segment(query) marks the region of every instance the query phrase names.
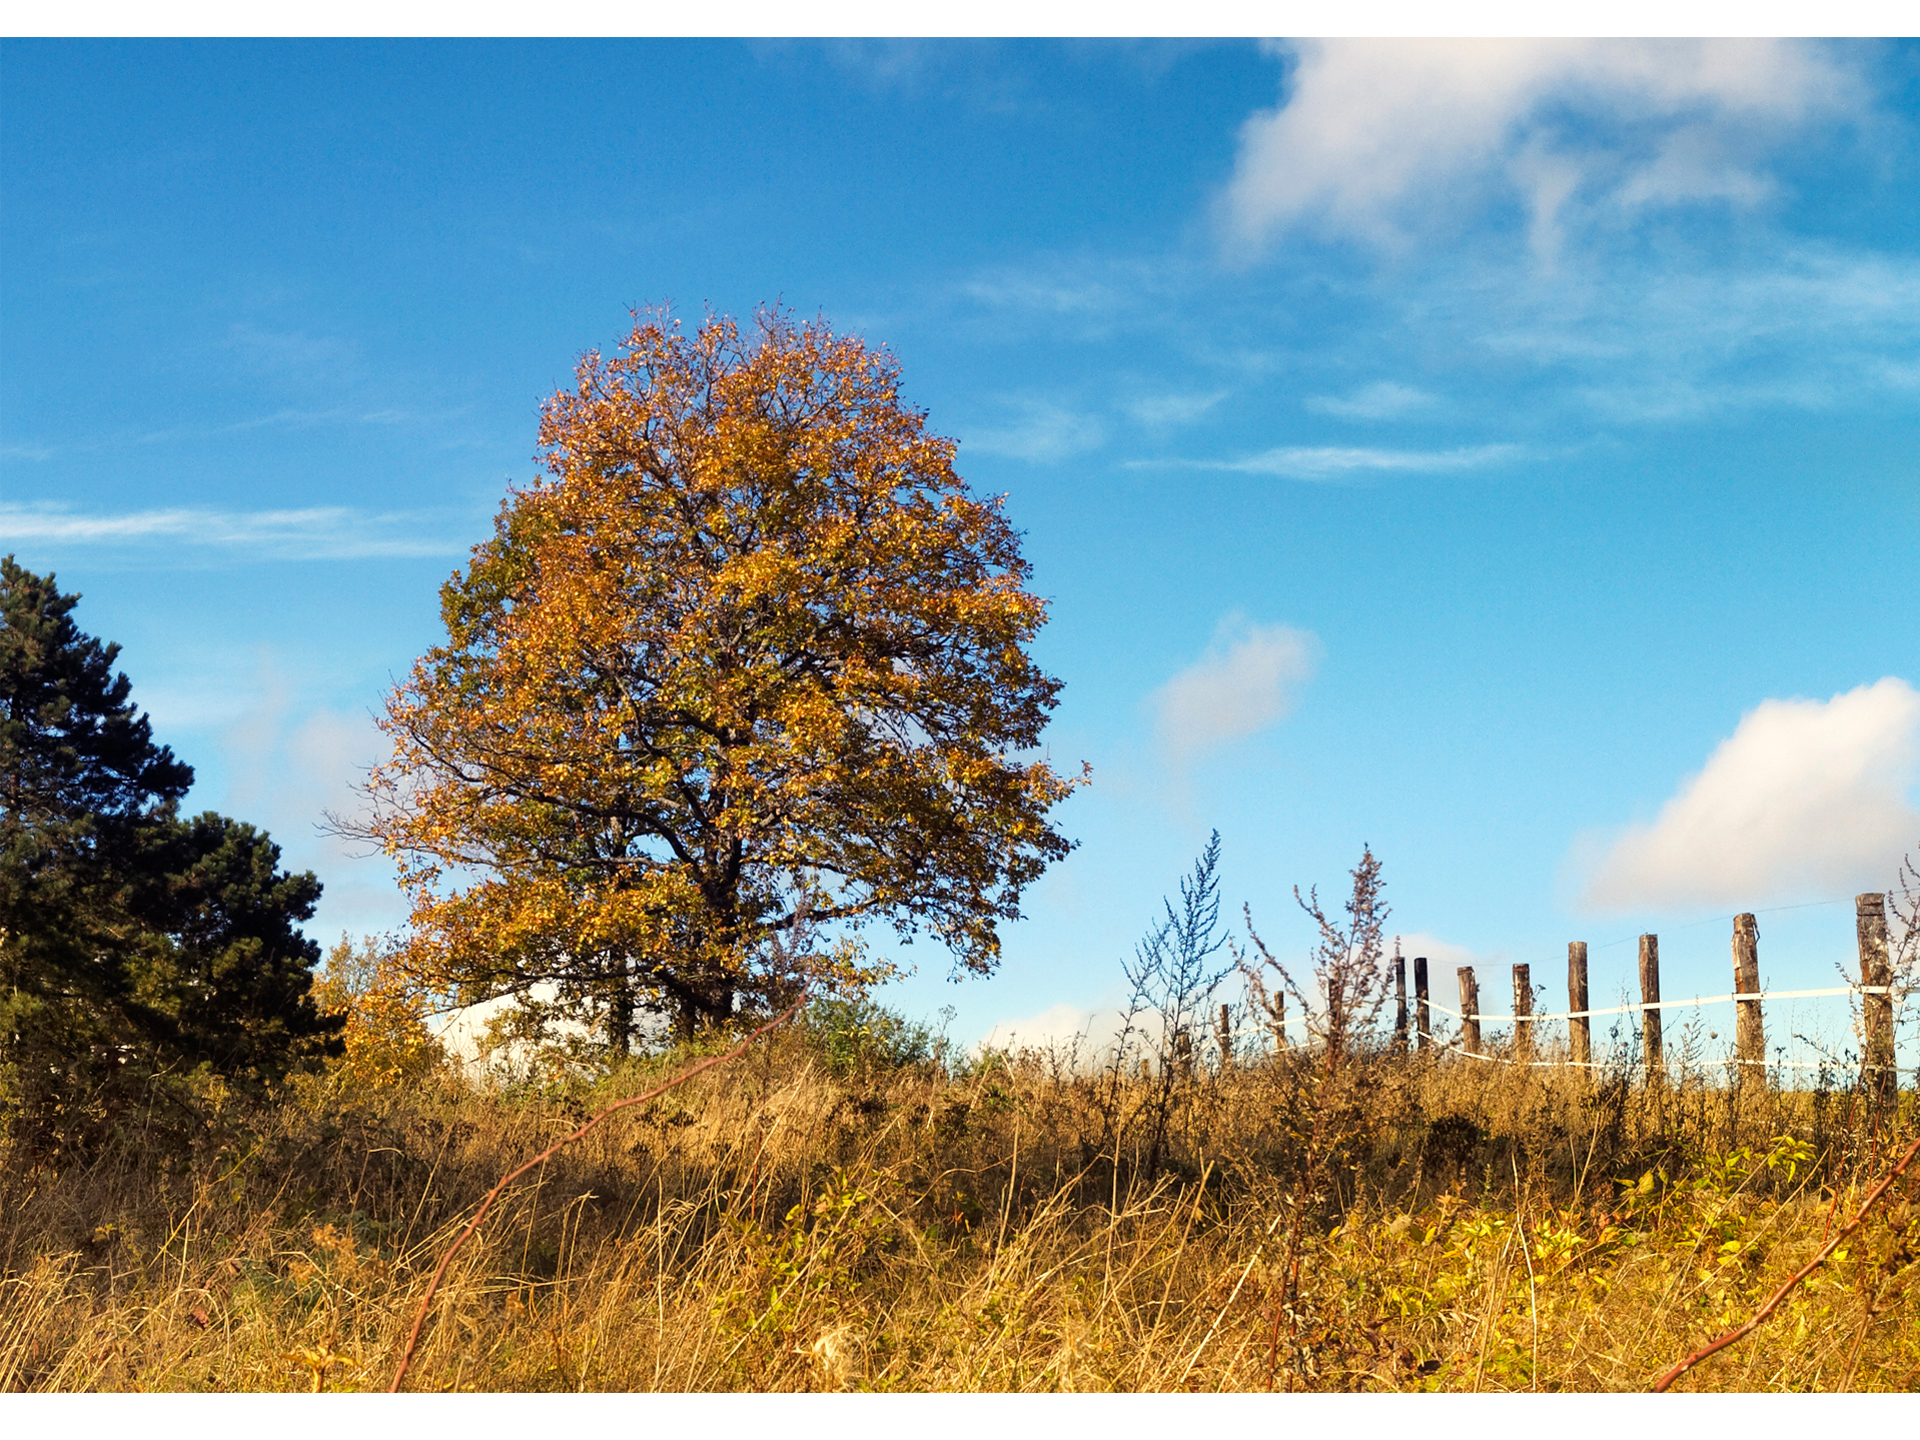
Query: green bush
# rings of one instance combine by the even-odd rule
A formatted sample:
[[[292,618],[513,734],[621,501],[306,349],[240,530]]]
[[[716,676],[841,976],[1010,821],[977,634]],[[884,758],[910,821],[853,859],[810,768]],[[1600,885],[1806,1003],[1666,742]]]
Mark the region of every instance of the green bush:
[[[801,1023],[831,1074],[838,1078],[930,1064],[943,1060],[947,1048],[945,1038],[924,1024],[912,1022],[865,998],[815,1000],[808,1006]]]

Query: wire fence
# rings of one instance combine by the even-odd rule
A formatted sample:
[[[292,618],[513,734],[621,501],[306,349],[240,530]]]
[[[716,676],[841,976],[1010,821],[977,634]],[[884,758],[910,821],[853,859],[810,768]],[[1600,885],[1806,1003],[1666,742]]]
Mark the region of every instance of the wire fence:
[[[1852,1074],[1886,1095],[1898,1087],[1901,1030],[1911,1028],[1914,1009],[1905,1002],[1920,992],[1920,926],[1896,905],[1889,928],[1889,895],[1869,893],[1854,897],[1860,981],[1815,988],[1771,989],[1760,978],[1757,913],[1731,915],[1734,990],[1717,995],[1662,996],[1657,934],[1639,935],[1639,1000],[1599,1006],[1589,1005],[1589,948],[1606,949],[1575,941],[1568,946],[1568,1009],[1537,1011],[1530,963],[1512,965],[1514,1009],[1506,1013],[1481,1010],[1473,965],[1458,966],[1459,1008],[1432,998],[1427,957],[1411,957],[1413,986],[1397,944],[1384,997],[1367,981],[1367,1026],[1378,1039],[1382,1004],[1391,1008],[1395,1044],[1493,1065],[1614,1072],[1643,1070],[1647,1078],[1725,1069],[1743,1079],[1774,1072],[1820,1072],[1835,1078]],[[1125,1018],[1111,1063],[1140,1063],[1144,1075],[1156,1049],[1163,1064],[1189,1073],[1205,1062],[1202,1052],[1211,1047],[1222,1069],[1272,1047],[1295,1051],[1320,1049],[1326,1015],[1290,980],[1271,998],[1249,995],[1244,1008],[1220,1005],[1217,1024],[1194,1013],[1183,1000],[1177,1013]],[[1701,1011],[1726,1004],[1740,1007],[1723,1055],[1704,1055],[1699,1018],[1681,1025],[1670,1061],[1663,1022],[1666,1012]],[[1793,1007],[1781,1017],[1782,1002],[1829,1000],[1848,997],[1857,1047],[1835,1038],[1826,1024],[1808,1026],[1819,1038],[1803,1032]],[[1591,1021],[1608,1017],[1633,1017],[1625,1038],[1616,1024],[1602,1042],[1607,1053],[1596,1060]],[[1485,1026],[1512,1026],[1508,1041],[1482,1042]],[[1075,1053],[1091,1040],[1095,1019],[1074,1039]],[[1544,1029],[1565,1024],[1564,1040]],[[1795,1050],[1818,1058],[1788,1058]],[[1784,1032],[1795,1044],[1777,1043]],[[1703,1038],[1720,1040],[1718,1029]]]
[[[1428,1007],[1463,1022],[1472,1017],[1482,1024],[1514,1023],[1532,1025],[1602,1016],[1641,1014],[1679,1009],[1702,1009],[1711,1005],[1873,995],[1896,996],[1899,989],[1894,986],[1849,985],[1781,991],[1733,992],[1721,995],[1634,1002],[1579,1011],[1522,1015],[1479,1012],[1474,1017],[1430,999]],[[1619,1060],[1583,1061],[1557,1057],[1546,1059],[1476,1052],[1450,1042],[1436,1041],[1434,1047],[1479,1062],[1534,1068],[1576,1068],[1598,1070],[1619,1068]],[[1830,1056],[1817,1060],[1728,1056],[1711,1064],[1767,1070],[1784,1069],[1816,1071],[1836,1069],[1843,1063]],[[1856,1061],[1863,1071],[1900,1068]]]
[[[1481,1012],[1472,1017],[1483,1024],[1518,1023],[1536,1025],[1587,1018],[1706,1007],[1717,1004],[1876,995],[1898,996],[1899,986],[1841,986],[1811,989],[1741,993],[1640,1002],[1575,1011],[1519,1015]],[[1407,1042],[1483,1064],[1542,1069],[1620,1070],[1627,1064],[1620,1056],[1599,1060],[1577,1060],[1565,1057],[1520,1056],[1472,1050],[1431,1030],[1417,1034],[1409,1023]],[[1212,1026],[1213,1037],[1226,1036],[1235,1053],[1243,1053],[1253,1043],[1278,1041],[1288,1049],[1313,1049],[1319,1044],[1311,1022],[1304,1016],[1290,1015],[1279,1023],[1235,1025],[1224,1031]],[[1710,1067],[1750,1067],[1763,1070],[1862,1071],[1914,1069],[1920,1085],[1920,1066],[1877,1065],[1860,1059],[1846,1059],[1828,1054],[1817,1060],[1746,1058],[1733,1055],[1707,1062]],[[1458,1009],[1429,1000],[1428,1007],[1459,1022],[1470,1018]],[[1821,1048],[1797,1033],[1794,1037],[1811,1048]]]
[[[1875,994],[1894,995],[1898,988],[1893,986],[1849,986],[1783,991],[1738,992],[1708,997],[1666,998],[1607,1007],[1557,1013],[1531,1013],[1522,1015],[1475,1012],[1472,1017],[1431,999],[1427,1000],[1428,1007],[1459,1019],[1476,1018],[1482,1023],[1521,1022],[1534,1023],[1702,1006],[1722,1003],[1828,997],[1844,995]]]

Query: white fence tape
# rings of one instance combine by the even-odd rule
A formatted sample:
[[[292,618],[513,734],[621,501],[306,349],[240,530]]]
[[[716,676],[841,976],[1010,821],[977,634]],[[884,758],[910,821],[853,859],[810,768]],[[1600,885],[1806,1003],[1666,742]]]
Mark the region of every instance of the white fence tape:
[[[1451,1043],[1441,1043],[1436,1048],[1461,1057],[1486,1063],[1513,1065],[1531,1068],[1585,1068],[1598,1070],[1627,1068],[1613,1062],[1579,1062],[1568,1060],[1546,1060],[1518,1061],[1507,1057],[1471,1052]],[[1750,1065],[1770,1069],[1797,1069],[1812,1070],[1827,1069],[1836,1074],[1849,1073],[1854,1070],[1874,1070],[1882,1067],[1865,1065],[1845,1065],[1835,1061],[1787,1061],[1741,1060],[1730,1057],[1724,1060],[1705,1062],[1700,1068],[1709,1069],[1724,1065]],[[1900,1067],[1887,1067],[1898,1072]]]
[[[1537,1022],[1680,1008],[1732,1002],[1753,1002],[1859,994],[1893,995],[1896,989],[1889,986],[1845,986],[1829,988],[1787,991],[1740,992],[1709,997],[1675,998],[1574,1012],[1538,1013],[1524,1017],[1478,1011],[1476,1018],[1483,1023],[1512,1021],[1518,1018]],[[1464,1018],[1462,1012],[1429,999],[1430,1008],[1457,1018]]]
[[[1475,1017],[1481,1024],[1508,1023],[1520,1019],[1537,1023],[1711,1005],[1738,1002],[1759,1002],[1852,995],[1898,995],[1901,987],[1850,985],[1837,987],[1783,991],[1739,992],[1707,997],[1675,998],[1579,1011],[1539,1013],[1524,1017],[1479,1011]],[[1272,1037],[1276,1029],[1288,1030],[1305,1025],[1305,1017],[1290,1013],[1277,1027],[1271,1023],[1252,1023],[1234,1028],[1232,1035],[1237,1040],[1244,1036]],[[1430,999],[1426,1002],[1429,1009],[1457,1019],[1465,1019],[1461,1011]],[[1411,993],[1407,999],[1410,1028],[1414,1021],[1419,1001]],[[1793,1062],[1788,1068],[1818,1068],[1821,1062]],[[1540,1061],[1533,1064],[1573,1063]],[[1494,1059],[1486,1056],[1469,1056],[1478,1059]],[[1771,1066],[1788,1062],[1764,1062]],[[1210,1034],[1218,1027],[1206,1026]]]

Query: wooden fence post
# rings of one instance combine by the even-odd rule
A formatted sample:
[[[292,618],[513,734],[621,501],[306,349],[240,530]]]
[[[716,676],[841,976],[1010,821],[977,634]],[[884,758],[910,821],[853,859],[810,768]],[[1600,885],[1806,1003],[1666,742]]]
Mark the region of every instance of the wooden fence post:
[[[1647,1084],[1654,1086],[1662,1084],[1665,1078],[1661,1016],[1659,1007],[1660,991],[1657,934],[1644,934],[1639,937],[1639,976],[1642,1004],[1648,1007],[1641,1011],[1641,1037]]]
[[[1571,1057],[1576,1065],[1586,1066],[1591,1064],[1591,1037],[1590,1018],[1586,1013],[1589,1009],[1587,943],[1575,941],[1568,944],[1568,962],[1569,1032]]]
[[[1533,1006],[1533,994],[1530,982],[1530,964],[1513,964],[1512,971],[1515,1023],[1514,1038],[1514,1058],[1523,1063],[1531,1061],[1533,1052],[1532,1020]]]
[[[1235,1058],[1230,1006],[1224,1003],[1219,1006],[1218,1019],[1219,1068],[1224,1073],[1233,1067]]]
[[[1394,1050],[1398,1053],[1405,1053],[1408,1042],[1408,1013],[1405,958],[1397,953],[1394,958],[1396,1009],[1393,1036]]]
[[[1414,983],[1416,1007],[1415,1011],[1416,1031],[1419,1048],[1424,1051],[1432,1045],[1432,1038],[1429,1002],[1428,957],[1414,957]]]
[[[1277,989],[1271,998],[1270,1018],[1277,1049],[1284,1050],[1289,1047],[1285,1027],[1286,994],[1283,989]]]
[[[1869,1095],[1881,1106],[1891,1105],[1897,1093],[1892,1017],[1892,978],[1884,895],[1877,893],[1860,894],[1856,901],[1856,927],[1862,986],[1879,988],[1883,992],[1862,994],[1863,1050],[1863,1075]]]
[[[1194,1060],[1192,1038],[1188,1031],[1183,1028],[1175,1032],[1175,1071],[1177,1079],[1182,1082],[1190,1082],[1194,1075]]]
[[[1481,1034],[1478,1013],[1477,984],[1472,966],[1457,967],[1463,1035],[1463,1048],[1470,1054],[1481,1054]]]
[[[1755,999],[1736,1001],[1736,1050],[1742,1086],[1765,1085],[1765,1050],[1762,1001]],[[1735,994],[1759,996],[1760,986],[1757,953],[1757,922],[1754,913],[1743,913],[1735,917],[1732,944]]]

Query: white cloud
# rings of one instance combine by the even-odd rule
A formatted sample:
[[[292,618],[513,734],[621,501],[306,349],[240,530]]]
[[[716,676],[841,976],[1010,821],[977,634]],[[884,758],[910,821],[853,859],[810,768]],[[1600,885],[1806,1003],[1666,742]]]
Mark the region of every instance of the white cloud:
[[[133,544],[165,541],[217,548],[253,550],[275,558],[343,558],[448,556],[466,553],[466,543],[422,534],[422,516],[397,513],[375,514],[342,506],[247,512],[181,507],[102,514],[77,512],[61,505],[0,503],[0,542],[33,540],[72,544]]]
[[[910,89],[926,78],[939,61],[939,48],[922,39],[906,38],[884,39],[843,38],[825,41],[822,47],[837,69],[860,76],[877,89]]]
[[[362,842],[327,833],[324,821],[329,813],[351,818],[364,808],[357,787],[389,748],[370,716],[345,714],[314,706],[296,719],[289,680],[270,654],[262,654],[247,707],[224,729],[219,741],[227,777],[217,808],[269,831],[282,848],[288,869],[313,868],[326,887],[309,934],[324,941],[342,930],[370,934],[400,924],[407,910],[391,861]]]
[[[335,336],[312,336],[302,332],[275,332],[244,321],[229,327],[228,346],[244,353],[250,370],[271,374],[304,386],[346,384],[365,378],[358,344]]]
[[[1751,203],[1771,192],[1764,155],[1811,120],[1857,108],[1866,86],[1827,47],[1781,40],[1331,40],[1300,43],[1288,101],[1245,122],[1235,173],[1222,198],[1221,217],[1228,243],[1245,254],[1296,225],[1392,244],[1454,202],[1517,199],[1528,214],[1535,251],[1552,254],[1569,207],[1620,211],[1706,200]]]
[[[225,423],[186,423],[142,431],[105,432],[95,431],[54,442],[17,443],[0,447],[0,457],[41,462],[64,456],[124,450],[128,445],[161,445],[212,440],[266,430],[304,431],[333,426],[359,425],[388,427],[440,425],[467,414],[467,407],[433,410],[418,410],[386,405],[372,409],[338,406],[325,409],[288,408]]]
[[[1428,992],[1430,1003],[1452,1010],[1460,1009],[1459,967],[1474,967],[1482,1014],[1504,1014],[1510,1011],[1511,972],[1502,952],[1481,953],[1426,932],[1401,933],[1387,941],[1387,952],[1390,957],[1394,939],[1398,940],[1405,963],[1410,1022],[1416,994],[1415,957],[1428,958]],[[1534,986],[1557,983],[1552,975],[1545,973],[1551,966],[1534,965],[1528,980]],[[1448,1015],[1439,1013],[1432,1017],[1437,1026],[1450,1023]]]
[[[1490,444],[1439,451],[1416,451],[1358,447],[1306,446],[1280,447],[1238,460],[1220,461],[1174,459],[1126,462],[1130,468],[1172,467],[1266,475],[1309,481],[1338,483],[1384,473],[1435,473],[1472,469],[1519,457],[1524,449],[1513,444]]]
[[[1037,462],[1052,462],[1097,448],[1105,441],[1105,431],[1097,419],[1040,400],[1023,400],[1017,403],[1019,415],[1012,423],[998,427],[968,429],[961,442],[965,448]]]
[[[1072,1060],[1083,1070],[1109,1061],[1126,1025],[1126,1016],[1114,1005],[1089,1010],[1063,1001],[1031,1016],[997,1021],[978,1044],[982,1047],[1051,1051],[1063,1061]],[[1129,1039],[1134,1050],[1156,1050],[1163,1042],[1164,1022],[1157,1010],[1135,1014]]]
[[[1408,961],[1408,987],[1411,996],[1413,981],[1411,962],[1416,956],[1428,957],[1430,992],[1435,999],[1444,998],[1449,992],[1441,987],[1439,978],[1443,972],[1459,967],[1482,963],[1486,959],[1469,948],[1447,941],[1427,931],[1397,934],[1402,956]],[[1392,941],[1388,942],[1390,954]]]
[[[1121,1009],[1113,1005],[1089,1008],[1062,1001],[1031,1015],[997,1021],[978,1042],[980,1047],[1050,1050],[1063,1059],[1073,1057],[1084,1067],[1108,1061],[1126,1023]],[[1402,955],[1406,958],[1409,1009],[1414,999],[1412,957],[1425,955],[1429,961],[1429,1000],[1451,1008],[1458,1008],[1457,967],[1477,965],[1482,1009],[1488,1013],[1506,1013],[1510,993],[1508,972],[1499,956],[1483,955],[1425,932],[1400,935]],[[1163,1032],[1160,1014],[1150,1011],[1133,1017],[1133,1045],[1151,1051],[1160,1043]],[[1288,1007],[1288,1033],[1296,1043],[1302,1038],[1301,1015],[1290,999]],[[1535,985],[1561,983],[1537,966],[1530,978]],[[1238,1032],[1241,1047],[1254,1042],[1253,1032],[1262,1028],[1252,1024]],[[1208,1038],[1213,1037],[1211,1006],[1201,1025]],[[1433,1018],[1444,1025],[1448,1017],[1438,1013]],[[1312,984],[1305,965],[1297,969]],[[1225,1001],[1233,997],[1223,991],[1217,998]]]
[[[1775,901],[1830,897],[1890,885],[1903,853],[1920,843],[1920,815],[1908,798],[1920,766],[1920,693],[1896,677],[1822,700],[1767,700],[1754,709],[1648,825],[1634,826],[1615,837],[1589,875],[1582,900],[1594,909],[1616,911],[1669,907],[1747,907]]]
[[[1428,407],[1435,403],[1432,396],[1418,389],[1392,382],[1382,381],[1359,388],[1345,396],[1314,396],[1304,401],[1305,408],[1311,411],[1343,418],[1375,420],[1396,418],[1411,411]]]
[[[991,313],[993,325],[1003,332],[1006,325],[1025,319],[1052,326],[1064,321],[1105,323],[1125,318],[1137,320],[1151,309],[1150,298],[1174,292],[1189,270],[1188,263],[1171,254],[1148,257],[1083,253],[1039,255],[1019,265],[984,268],[958,283],[955,295],[969,306]]]
[[[1825,407],[1865,403],[1874,393],[1902,388],[1900,367],[1920,343],[1920,266],[1906,258],[1839,251],[1827,246],[1798,244],[1776,250],[1763,264],[1707,271],[1638,266],[1561,287],[1530,311],[1502,305],[1514,288],[1497,272],[1453,282],[1494,320],[1490,329],[1460,336],[1458,343],[1543,368],[1563,368],[1579,376],[1575,391],[1592,408],[1617,419],[1666,419],[1739,406]]]
[[[1206,414],[1228,396],[1226,390],[1203,394],[1167,394],[1137,398],[1127,405],[1128,413],[1143,424],[1156,427],[1190,423]]]
[[[1082,1058],[1090,1058],[1110,1049],[1120,1032],[1122,1020],[1119,1010],[1109,1007],[1091,1011],[1063,1002],[1031,1016],[997,1022],[980,1041],[983,1046],[1052,1049],[1063,1053],[1077,1048]]]
[[[1015,272],[1000,272],[967,281],[960,290],[967,298],[993,310],[1017,310],[1057,316],[1076,316],[1107,313],[1120,307],[1128,297],[1125,290],[1100,280],[1090,280],[1076,276],[1032,275]]]
[[[1178,766],[1216,746],[1255,734],[1281,719],[1292,710],[1299,690],[1312,676],[1320,646],[1315,635],[1283,625],[1254,625],[1237,615],[1224,618],[1206,655],[1163,685],[1153,696],[1159,742]]]

